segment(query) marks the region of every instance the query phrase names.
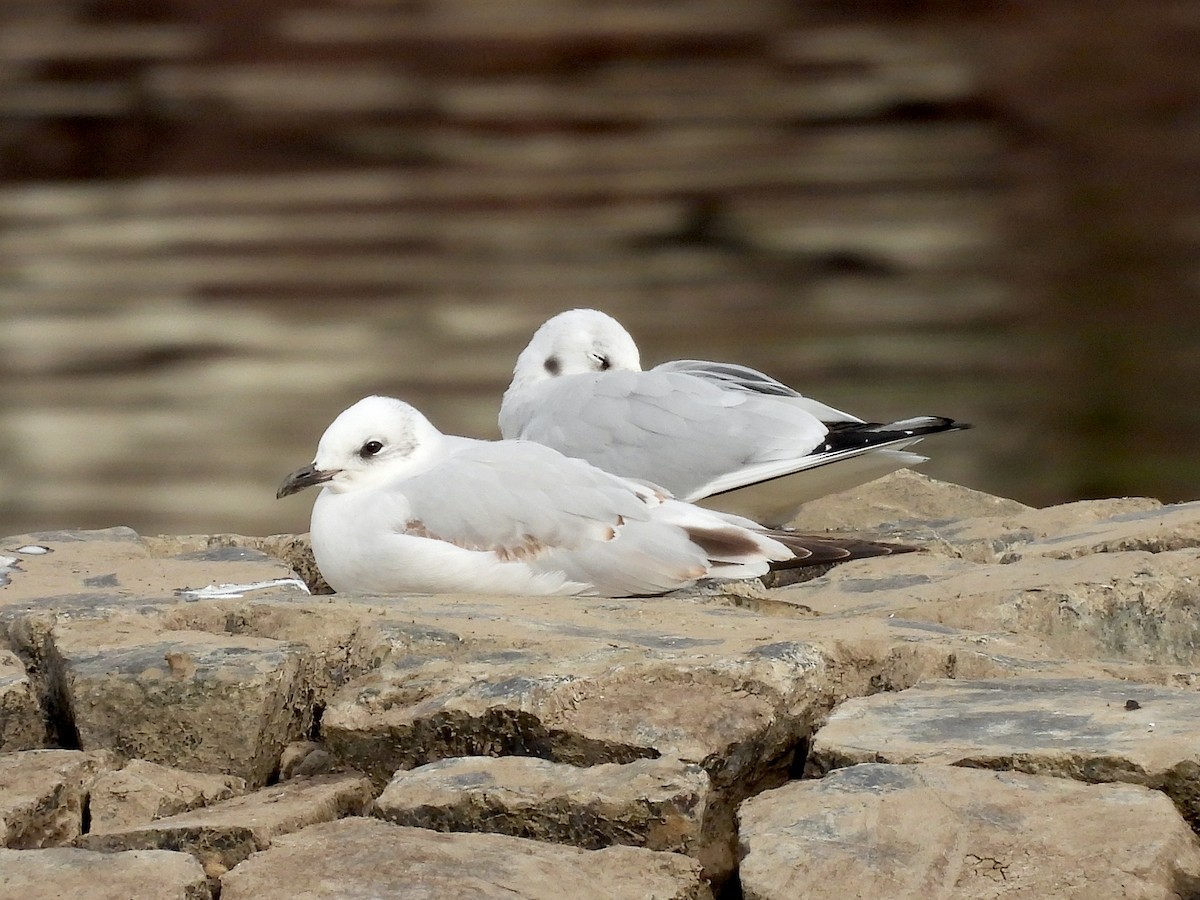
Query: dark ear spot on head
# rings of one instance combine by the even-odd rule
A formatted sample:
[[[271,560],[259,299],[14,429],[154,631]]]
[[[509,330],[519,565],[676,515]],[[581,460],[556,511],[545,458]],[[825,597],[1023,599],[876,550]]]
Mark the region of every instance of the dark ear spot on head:
[[[561,368],[561,364],[557,357],[553,356],[547,358],[544,364],[545,370],[552,376],[560,374]]]

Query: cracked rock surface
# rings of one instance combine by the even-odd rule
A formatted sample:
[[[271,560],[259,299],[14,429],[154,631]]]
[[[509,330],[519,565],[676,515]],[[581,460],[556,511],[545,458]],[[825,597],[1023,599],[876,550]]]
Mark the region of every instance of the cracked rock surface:
[[[808,506],[799,527],[840,529],[920,544],[927,552],[857,561],[786,587],[743,582],[642,599],[323,594],[303,535],[142,537],[126,528],[22,535],[0,540],[8,564],[0,598],[0,840],[47,889],[67,891],[81,869],[124,861],[164,895],[237,897],[387,895],[409,871],[429,896],[561,896],[568,882],[611,897],[805,896],[1200,897],[1195,861],[1200,795],[1200,502],[1167,506],[1141,497],[1093,501],[1040,510],[904,472]],[[1117,808],[1140,821],[1139,828],[1095,825]]]

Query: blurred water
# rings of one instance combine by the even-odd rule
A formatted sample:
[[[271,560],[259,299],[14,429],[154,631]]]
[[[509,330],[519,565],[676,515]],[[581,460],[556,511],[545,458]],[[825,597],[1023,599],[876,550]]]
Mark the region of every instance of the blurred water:
[[[935,3],[880,11],[853,4],[597,3],[537,0],[505,17],[489,1],[369,6],[275,1],[250,14],[233,6],[51,2],[0,10],[0,233],[0,531],[126,524],[147,532],[305,531],[309,499],[273,500],[279,478],[308,459],[335,413],[368,392],[394,393],[418,405],[444,430],[489,438],[514,359],[540,321],[567,307],[594,306],[618,316],[640,343],[645,364],[684,356],[741,361],[868,419],[934,413],[975,422],[976,430],[926,442],[929,474],[1040,505],[1092,494],[1145,493],[1176,500],[1200,496],[1200,406],[1191,401],[1200,357],[1194,255],[1200,212],[1189,118],[1154,116],[1145,88],[1195,111],[1195,79],[1148,77],[1149,64],[1184,73],[1194,55],[1162,50],[1160,36],[1200,30],[1199,20],[1135,15],[1136,29],[1071,15],[1065,5],[953,13]],[[1063,62],[1064,40],[1078,62],[1099,46],[1128,50],[1103,78]]]

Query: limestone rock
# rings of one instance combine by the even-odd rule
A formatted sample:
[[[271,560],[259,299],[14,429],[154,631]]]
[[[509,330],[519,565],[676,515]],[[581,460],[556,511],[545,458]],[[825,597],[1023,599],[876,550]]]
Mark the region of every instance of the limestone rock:
[[[37,897],[46,900],[68,900],[73,897],[91,900],[209,900],[211,895],[204,872],[195,859],[184,853],[155,850],[111,854],[68,848],[19,851],[0,849],[0,900],[25,900]]]
[[[218,876],[254,852],[269,847],[279,836],[317,823],[366,812],[372,798],[369,782],[360,776],[340,775],[290,781],[205,807],[118,830],[82,836],[76,843],[83,848],[108,852],[143,849],[167,849],[186,850],[199,858],[210,876]]]
[[[794,782],[746,801],[739,810],[742,887],[746,900],[787,900],[807,896],[858,898],[941,896],[967,900],[1002,897],[1098,899],[1139,897],[1167,900],[1191,893],[1200,883],[1200,844],[1163,794],[1129,784],[1086,785],[1064,779],[940,766],[863,764],[841,769],[820,780]]]
[[[305,674],[312,663],[304,646],[258,638],[163,629],[140,617],[97,610],[58,618],[26,646],[39,660],[48,685],[49,704],[68,733],[60,738],[87,748],[110,748],[129,756],[195,771],[230,774],[261,785],[273,771],[283,745],[306,730],[311,710]]]
[[[871,483],[807,503],[795,522],[799,529],[858,533],[869,532],[920,545],[932,551],[978,562],[1009,562],[1033,555],[1067,559],[1093,553],[1127,550],[1166,551],[1200,546],[1200,502],[1164,506],[1160,501],[1142,497],[1080,501],[1039,509],[933,480],[909,470],[900,470]]]
[[[119,764],[112,753],[104,751],[87,752],[47,749],[0,754],[0,846],[17,849],[41,848],[67,844],[82,833],[84,810],[92,783],[99,773],[116,768]]]
[[[1142,551],[1157,553],[1200,547],[1200,501],[1123,510],[1118,514],[1097,521],[1072,523],[1075,527],[1049,530],[1028,545],[1016,548],[1008,558],[1038,555],[1067,559],[1098,553],[1126,551]],[[1091,501],[1101,503],[1114,501]]]
[[[1032,509],[1013,500],[997,497],[945,482],[941,482],[908,469],[901,469],[869,483],[806,503],[793,524],[801,531],[873,532],[892,535],[915,527],[925,529],[935,527],[932,523],[945,523],[983,516],[1010,516],[1026,512]]]
[[[810,613],[843,619],[873,616],[893,621],[934,623],[986,635],[1001,633],[1024,636],[1026,644],[1041,640],[1058,656],[1189,666],[1200,665],[1200,565],[1194,550],[1112,552],[1068,560],[1031,555],[1006,565],[952,561],[930,554],[909,554],[887,559],[889,565],[839,566],[817,582],[796,585],[775,593],[774,603],[792,603]]]
[[[152,597],[185,601],[214,596],[289,594],[307,594],[307,588],[284,563],[258,551],[220,554],[209,551],[181,553],[175,556],[157,557],[133,529],[120,527],[88,531],[40,532],[0,539],[5,554],[16,557],[18,561],[0,598],[0,609],[63,608],[64,604],[105,601],[111,604],[136,598],[143,602]]]
[[[862,762],[933,763],[1059,776],[1090,782],[1125,782],[1163,790],[1193,826],[1200,826],[1200,743],[1196,736],[1196,722],[1200,720],[1200,693],[1110,680],[1047,679],[929,680],[903,692],[853,699],[839,706],[813,739],[808,765],[815,774]]]
[[[294,741],[285,748],[280,758],[279,769],[279,780],[283,781],[296,777],[309,777],[314,775],[329,774],[336,768],[336,762],[331,755],[320,743],[312,741]]]
[[[244,792],[245,780],[232,776],[199,774],[156,764],[135,758],[119,770],[102,772],[94,780],[90,793],[91,834],[100,834],[138,825],[229,799]]]
[[[47,729],[34,687],[19,659],[9,651],[0,647],[0,752],[33,749],[44,746],[47,739]]]
[[[579,767],[526,757],[463,757],[443,760],[397,774],[375,802],[375,815],[393,823],[449,831],[494,832],[594,849],[617,844],[696,855],[700,846],[710,782],[702,767],[668,759],[638,760],[622,765],[611,764]]]
[[[642,900],[651,896],[660,900],[712,900],[696,862],[684,856],[628,847],[613,847],[592,851],[495,834],[448,834],[388,824],[374,819],[351,818],[314,826],[275,840],[271,849],[254,855],[221,878],[222,900],[288,900],[300,894],[310,898],[413,896],[559,900],[567,894],[580,900]]]

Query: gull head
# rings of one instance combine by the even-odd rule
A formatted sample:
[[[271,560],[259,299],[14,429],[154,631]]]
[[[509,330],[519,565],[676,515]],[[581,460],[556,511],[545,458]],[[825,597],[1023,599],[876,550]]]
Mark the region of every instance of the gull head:
[[[276,494],[279,499],[314,485],[325,485],[326,489],[337,493],[378,485],[392,480],[418,465],[434,451],[441,434],[421,413],[407,403],[390,397],[371,396],[359,401],[338,415],[320,439],[314,462],[287,475]]]
[[[532,383],[555,377],[615,370],[640,371],[640,356],[632,337],[615,319],[600,311],[589,309],[575,309],[558,314],[539,327],[526,348],[519,356],[514,371],[513,383]]]

